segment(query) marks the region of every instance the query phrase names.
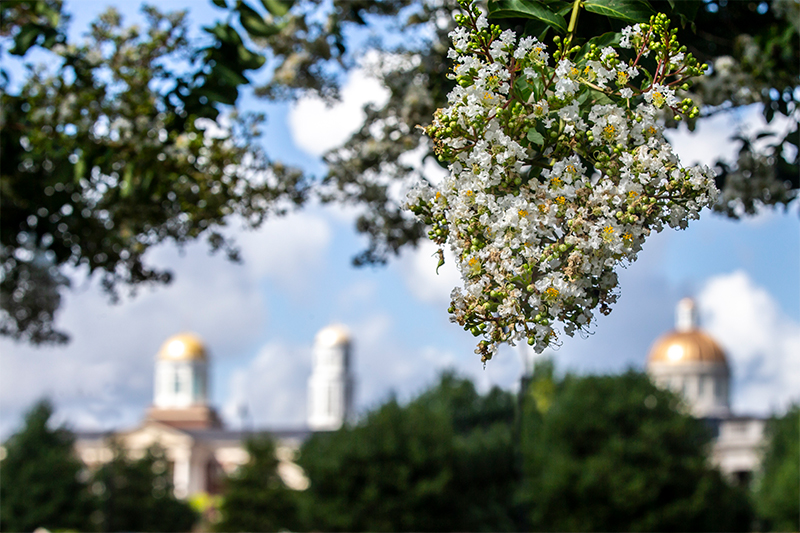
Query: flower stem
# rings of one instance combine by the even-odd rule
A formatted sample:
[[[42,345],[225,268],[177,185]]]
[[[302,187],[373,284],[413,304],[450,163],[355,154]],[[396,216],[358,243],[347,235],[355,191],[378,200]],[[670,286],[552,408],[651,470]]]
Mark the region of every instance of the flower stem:
[[[575,31],[577,24],[579,10],[582,0],[574,0],[569,24],[568,29],[568,34],[566,40],[566,48],[568,49]]]

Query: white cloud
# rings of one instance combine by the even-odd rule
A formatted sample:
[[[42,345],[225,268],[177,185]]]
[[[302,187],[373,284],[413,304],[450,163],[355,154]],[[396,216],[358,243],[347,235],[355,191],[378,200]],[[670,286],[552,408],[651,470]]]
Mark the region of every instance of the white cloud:
[[[248,417],[245,422],[255,427],[290,428],[305,426],[307,380],[311,371],[311,346],[291,346],[281,342],[271,342],[263,347],[255,358],[250,361],[248,365],[233,372],[230,381],[231,393],[225,403],[222,411],[226,420],[236,427],[241,425],[240,408],[246,406]]]
[[[754,284],[744,271],[711,277],[700,293],[698,300],[703,319],[703,326],[725,349],[731,362],[734,381],[733,399],[735,411],[754,412],[764,414],[785,408],[789,401],[800,401],[800,325],[785,314],[766,290]]]
[[[323,267],[332,237],[332,228],[325,218],[308,211],[288,215],[269,221],[257,231],[244,233],[236,238],[241,247],[245,267],[254,279],[267,277],[290,286],[295,289],[303,286],[312,275]]]
[[[698,121],[697,126],[694,132],[690,131],[685,124],[681,124],[677,130],[666,130],[665,135],[685,166],[697,164],[712,165],[719,159],[730,161],[734,160],[741,144],[740,142],[731,142],[730,138],[736,131],[740,123],[733,113],[721,113],[709,118]]]
[[[290,290],[295,297],[323,267],[331,236],[331,228],[321,216],[305,212],[269,221],[258,231],[236,235],[246,261],[243,265],[230,263],[221,255],[209,256],[206,243],[195,243],[179,250],[173,246],[160,246],[148,255],[147,262],[171,269],[175,275],[171,285],[140,289],[135,298],[125,297],[119,305],[111,305],[96,283],[83,281],[86,272],[75,272],[76,288],[65,295],[58,322],[60,327],[71,333],[72,340],[67,346],[38,348],[4,339],[0,341],[0,404],[3,408],[0,420],[0,436],[7,435],[19,422],[22,412],[44,395],[51,397],[58,405],[58,416],[80,429],[120,428],[137,424],[151,399],[154,360],[161,343],[180,331],[193,331],[202,336],[216,361],[235,358],[246,351],[263,330],[269,309],[259,289],[265,279]]]
[[[362,125],[365,118],[363,106],[369,102],[381,106],[388,100],[389,92],[377,79],[370,77],[364,69],[356,69],[350,73],[347,81],[341,90],[341,101],[330,105],[318,98],[310,96],[302,98],[292,105],[288,117],[289,130],[296,145],[309,154],[319,156],[343,143]]]

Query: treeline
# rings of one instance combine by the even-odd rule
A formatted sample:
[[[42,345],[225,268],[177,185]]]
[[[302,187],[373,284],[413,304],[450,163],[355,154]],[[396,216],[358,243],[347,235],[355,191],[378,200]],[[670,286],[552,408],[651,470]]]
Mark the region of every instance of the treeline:
[[[618,376],[555,376],[551,364],[539,364],[520,397],[496,388],[480,395],[470,381],[445,373],[437,384],[405,405],[391,399],[355,424],[332,433],[317,433],[303,444],[298,459],[311,484],[306,491],[291,491],[278,476],[274,442],[264,439],[247,442],[251,460],[227,480],[217,506],[202,517],[187,504],[173,498],[162,451],[156,449],[133,461],[117,449],[113,461],[90,475],[73,456],[70,432],[46,426],[53,408],[42,402],[27,415],[25,428],[6,442],[6,456],[0,465],[0,530],[29,532],[38,527],[92,531],[187,531],[193,527],[229,531],[315,530],[320,531],[718,531],[797,530],[800,523],[800,409],[796,405],[783,417],[770,421],[763,468],[749,488],[731,485],[708,461],[712,433],[705,423],[683,413],[677,396],[654,387],[645,374],[630,371]]]

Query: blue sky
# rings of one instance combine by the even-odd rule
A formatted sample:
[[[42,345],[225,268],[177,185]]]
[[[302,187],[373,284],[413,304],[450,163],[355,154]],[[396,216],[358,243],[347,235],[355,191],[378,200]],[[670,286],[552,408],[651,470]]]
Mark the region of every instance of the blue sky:
[[[253,233],[231,228],[241,246],[245,264],[230,264],[223,257],[209,256],[203,242],[189,246],[182,252],[166,244],[148,256],[154,264],[173,269],[177,280],[170,286],[141,292],[118,305],[109,305],[95,281],[86,281],[77,273],[75,289],[67,295],[58,321],[74,338],[66,347],[35,348],[0,339],[0,438],[5,438],[20,422],[22,413],[38,398],[48,395],[56,402],[59,418],[77,429],[125,428],[136,425],[151,401],[154,357],[161,344],[172,334],[193,330],[205,340],[213,358],[212,400],[234,428],[238,406],[245,403],[257,427],[302,426],[305,419],[305,400],[313,337],[319,329],[335,321],[349,326],[355,340],[356,404],[361,412],[395,394],[404,399],[430,385],[444,368],[453,368],[474,379],[483,390],[494,385],[515,389],[522,369],[520,350],[507,348],[484,368],[473,351],[475,338],[447,320],[448,293],[459,277],[449,263],[437,277],[431,244],[407,251],[384,268],[353,269],[349,261],[366,243],[352,230],[356,211],[343,207],[312,205],[301,211],[269,222]],[[682,296],[697,297],[703,325],[727,351],[734,372],[734,410],[765,414],[800,398],[800,229],[797,206],[789,213],[772,210],[737,222],[706,212],[685,231],[667,230],[648,239],[638,261],[620,271],[620,299],[610,317],[600,317],[588,338],[567,339],[552,355],[561,371],[610,372],[643,367],[648,350],[657,337],[672,328],[674,306]],[[267,112],[269,120],[264,141],[270,155],[319,173],[323,170],[318,154],[357,127],[362,103],[381,98],[381,88],[359,71],[346,81],[342,104],[329,110],[311,98],[292,105],[268,105],[245,94],[241,107]],[[704,122],[694,135],[679,131],[671,137],[684,162],[710,162],[719,154],[731,156],[737,148],[725,140],[732,131],[758,120],[757,109]],[[72,33],[79,36],[104,5],[116,5],[130,23],[138,10],[137,2],[66,1],[66,11],[73,13]],[[221,14],[202,1],[160,1],[162,9],[189,8],[194,26],[211,22]]]

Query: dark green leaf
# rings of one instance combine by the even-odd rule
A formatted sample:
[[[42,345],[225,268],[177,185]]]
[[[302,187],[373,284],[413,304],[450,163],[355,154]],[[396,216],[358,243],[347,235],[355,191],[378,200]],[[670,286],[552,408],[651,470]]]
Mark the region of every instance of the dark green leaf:
[[[242,67],[245,69],[250,69],[254,70],[260,68],[265,62],[265,57],[259,54],[254,53],[247,49],[244,45],[239,45],[237,49],[238,58]]]
[[[586,0],[584,6],[587,11],[612,18],[636,23],[643,22],[647,22],[651,16],[655,14],[648,4],[640,0]]]
[[[252,8],[243,2],[240,2],[237,7],[240,15],[240,21],[242,25],[250,35],[257,37],[269,37],[278,33],[281,29],[274,24],[269,23],[257,12]]]
[[[240,73],[227,66],[217,63],[212,70],[212,76],[218,77],[226,83],[233,86],[244,85],[250,82],[248,79]]]
[[[535,128],[530,128],[527,133],[527,139],[531,142],[537,145],[542,146],[544,143],[544,138],[542,134],[538,132]]]
[[[696,17],[698,9],[703,5],[702,0],[685,0],[677,1],[673,0],[670,4],[675,14],[679,15],[681,21],[681,25],[685,27],[687,23],[694,24],[694,20]]]
[[[278,0],[261,0],[262,4],[269,13],[276,17],[281,17],[287,14],[291,5],[291,2],[282,2]]]
[[[233,27],[228,24],[219,23],[212,27],[204,27],[203,29],[207,32],[217,37],[222,42],[236,46],[242,44],[242,39]]]
[[[40,34],[42,34],[42,28],[34,24],[26,24],[21,29],[14,39],[15,46],[10,50],[10,54],[23,56],[35,43]]]
[[[566,33],[567,29],[567,24],[565,18],[561,15],[550,10],[542,4],[523,1],[525,0],[498,0],[489,3],[489,18],[530,18],[539,20],[558,30],[562,33]]]
[[[226,0],[212,0],[213,4],[217,6],[218,7],[225,9],[227,8]]]

